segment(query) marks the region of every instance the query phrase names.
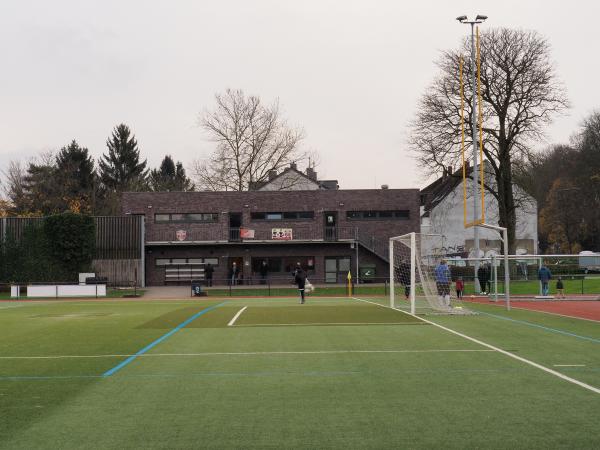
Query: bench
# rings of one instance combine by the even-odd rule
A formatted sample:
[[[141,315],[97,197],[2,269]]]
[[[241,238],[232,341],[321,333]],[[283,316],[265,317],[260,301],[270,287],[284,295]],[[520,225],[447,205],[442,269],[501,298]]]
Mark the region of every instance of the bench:
[[[172,282],[190,282],[193,280],[204,280],[204,268],[202,264],[198,264],[196,265],[187,265],[169,266],[165,267],[165,284]]]

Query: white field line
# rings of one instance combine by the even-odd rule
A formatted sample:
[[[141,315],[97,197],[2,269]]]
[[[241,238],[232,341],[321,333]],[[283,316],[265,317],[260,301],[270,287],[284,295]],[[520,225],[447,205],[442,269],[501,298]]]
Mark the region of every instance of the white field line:
[[[413,350],[353,350],[309,351],[284,351],[262,352],[217,352],[195,353],[157,353],[153,354],[149,353],[137,355],[139,357],[198,357],[223,356],[250,356],[305,355],[336,354],[387,354],[418,353],[452,353],[475,352],[491,352],[494,350],[484,349],[417,349]],[[22,359],[26,360],[33,359],[58,359],[81,358],[117,358],[135,356],[127,354],[107,354],[103,355],[65,355],[43,356],[0,356],[0,360],[5,359]]]
[[[554,367],[584,367],[587,365],[581,364],[555,364]]]
[[[525,363],[564,380],[577,385],[600,395],[600,389],[565,375],[547,367],[494,346],[436,323],[417,316],[413,316],[421,320],[434,326],[473,342]],[[410,313],[373,302],[354,297],[355,300],[372,304],[410,315]]]
[[[237,313],[228,324],[228,326],[233,326],[236,321],[240,316],[248,307],[249,306],[244,306],[242,309],[237,312]]]
[[[405,322],[366,322],[362,323],[358,322],[351,322],[345,323],[339,322],[327,323],[319,322],[317,323],[289,323],[276,324],[272,323],[264,324],[257,324],[235,325],[235,327],[276,327],[283,326],[287,327],[292,326],[323,326],[342,325],[346,326],[351,325],[406,325],[408,324]],[[425,325],[427,324],[421,323],[410,323],[407,325]]]

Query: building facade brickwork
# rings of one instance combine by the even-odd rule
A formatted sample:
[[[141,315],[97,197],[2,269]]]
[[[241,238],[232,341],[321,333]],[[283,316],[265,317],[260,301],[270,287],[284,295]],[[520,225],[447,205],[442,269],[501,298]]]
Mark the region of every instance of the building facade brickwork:
[[[269,278],[290,279],[287,271],[292,260],[301,259],[303,265],[309,264],[309,275],[316,281],[334,281],[334,272],[349,269],[356,278],[356,256],[358,251],[359,266],[368,265],[374,267],[378,276],[387,276],[387,261],[383,253],[389,237],[419,230],[419,189],[383,189],[377,190],[252,191],[240,192],[134,192],[122,194],[122,214],[145,216],[146,280],[147,285],[159,285],[169,281],[166,275],[173,267],[204,263],[205,259],[216,264],[213,280],[227,278],[233,260],[242,268],[240,276],[246,282],[257,279],[257,264],[260,259],[271,260]],[[185,276],[180,280],[174,275],[172,281],[185,281]]]

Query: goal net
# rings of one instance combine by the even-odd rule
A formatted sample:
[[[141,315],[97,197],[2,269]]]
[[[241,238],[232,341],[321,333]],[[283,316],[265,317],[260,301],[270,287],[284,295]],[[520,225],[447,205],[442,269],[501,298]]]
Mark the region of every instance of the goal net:
[[[390,264],[390,304],[392,308],[407,310],[414,314],[472,314],[456,298],[455,284],[452,275],[452,269],[446,263],[443,249],[442,236],[414,233],[410,233],[405,235],[391,238],[389,242]]]

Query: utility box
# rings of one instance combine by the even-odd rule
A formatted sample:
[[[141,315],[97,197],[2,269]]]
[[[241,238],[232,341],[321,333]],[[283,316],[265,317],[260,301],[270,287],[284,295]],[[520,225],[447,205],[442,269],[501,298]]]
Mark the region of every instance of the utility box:
[[[362,282],[373,282],[375,278],[376,274],[376,266],[374,265],[365,265],[359,267],[359,277]]]
[[[200,280],[192,280],[191,285],[191,292],[192,296],[206,296],[207,294],[206,292],[202,291],[202,281]]]

